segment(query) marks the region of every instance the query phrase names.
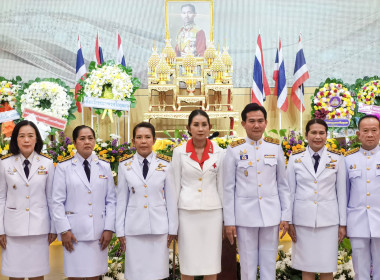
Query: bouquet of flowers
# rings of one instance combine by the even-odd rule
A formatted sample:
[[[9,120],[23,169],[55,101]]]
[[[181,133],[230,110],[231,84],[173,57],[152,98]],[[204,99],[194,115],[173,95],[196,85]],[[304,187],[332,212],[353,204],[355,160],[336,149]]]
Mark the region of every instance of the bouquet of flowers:
[[[380,79],[377,75],[373,77],[365,77],[362,79],[358,79],[354,85],[354,89],[357,93],[357,98],[359,103],[362,103],[368,105],[375,105],[379,106],[380,104],[380,91]]]
[[[313,118],[326,119],[346,119],[350,120],[354,114],[355,106],[355,102],[350,91],[348,90],[348,86],[344,84],[341,80],[333,79],[328,78],[325,82],[320,84],[319,88],[316,89],[314,95],[311,99],[311,105],[312,109],[311,114]]]
[[[125,255],[123,251],[121,250],[119,241],[117,237],[115,236],[114,235],[109,245],[108,260],[108,271],[105,275],[103,279],[106,280],[124,280],[124,269]]]
[[[221,147],[223,149],[227,149],[227,148],[231,143],[234,139],[228,136],[224,136],[226,137],[218,137],[213,139],[212,141],[216,142],[220,148]]]
[[[171,157],[173,154],[173,149],[181,145],[189,139],[188,135],[183,131],[179,131],[177,128],[174,132],[174,137],[173,137],[166,131],[163,133],[169,137],[169,139],[160,139],[156,140],[156,142],[153,147],[153,151],[156,153],[165,155]]]
[[[58,139],[50,142],[47,149],[47,153],[52,157],[55,167],[57,163],[65,157],[71,155],[73,156],[76,152],[75,146],[72,143],[70,138],[65,136],[64,131],[59,131],[61,132],[57,132]]]
[[[0,140],[0,157],[7,155],[9,152],[9,147],[10,137],[3,138],[1,135]]]
[[[78,81],[82,88],[78,94],[77,100],[82,102],[85,96],[92,97],[116,100],[123,100],[131,102],[131,107],[134,108],[136,104],[136,100],[133,93],[139,88],[141,84],[138,78],[132,76],[132,69],[129,67],[125,67],[121,65],[117,65],[114,61],[108,61],[99,66],[93,60],[89,66],[89,71],[86,78]],[[112,115],[108,110],[100,109],[96,109],[95,113],[100,115],[106,113],[107,111],[111,119]],[[115,112],[119,117],[122,115],[122,111],[116,110]]]

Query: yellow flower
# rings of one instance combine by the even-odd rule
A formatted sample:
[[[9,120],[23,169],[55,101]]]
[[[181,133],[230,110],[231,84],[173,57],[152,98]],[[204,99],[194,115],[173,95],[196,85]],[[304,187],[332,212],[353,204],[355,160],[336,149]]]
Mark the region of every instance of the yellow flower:
[[[61,153],[63,154],[61,155],[66,156],[66,153],[64,152]]]
[[[284,141],[283,144],[283,146],[287,146],[288,145],[288,141]]]
[[[0,147],[0,155],[2,151],[2,150]]]
[[[109,148],[106,150],[111,151],[112,151],[112,148]]]
[[[332,147],[334,149],[338,148],[337,147],[337,145],[336,144],[332,144],[331,148]]]
[[[115,157],[112,156],[111,158],[111,162],[114,162],[115,161]]]
[[[9,150],[9,144],[7,144],[4,146],[4,150]]]
[[[286,145],[285,147],[286,149],[290,149],[290,145]]]
[[[330,145],[330,144],[327,143],[326,146],[328,148],[332,147]]]
[[[74,156],[75,154],[74,150],[73,152],[72,150],[70,153],[71,156]]]
[[[63,159],[63,156],[59,155],[57,158],[58,162],[59,161]]]

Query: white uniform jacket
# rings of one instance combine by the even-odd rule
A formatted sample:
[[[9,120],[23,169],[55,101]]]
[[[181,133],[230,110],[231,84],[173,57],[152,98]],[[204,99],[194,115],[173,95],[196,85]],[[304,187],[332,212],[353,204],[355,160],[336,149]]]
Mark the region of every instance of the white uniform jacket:
[[[245,139],[237,140],[228,147],[224,163],[224,224],[230,226],[257,227],[266,227],[278,225],[282,221],[291,221],[290,202],[290,190],[286,179],[285,162],[284,155],[278,140],[267,137],[258,141],[254,141],[247,137]]]
[[[51,218],[52,202],[51,196],[54,173],[54,169],[53,161],[44,155],[35,153],[32,161],[28,179],[26,178],[22,161],[20,155],[12,155],[0,161],[0,234],[5,234],[11,236],[23,236],[47,234],[56,232]]]
[[[287,169],[287,175],[289,184],[291,191],[291,203],[293,216],[292,223],[296,225],[311,227],[323,227],[337,225],[346,226],[346,174],[344,158],[339,151],[323,148],[317,171],[314,171],[314,167],[310,153],[307,149],[302,149],[293,153],[290,157]]]
[[[114,182],[111,169],[109,163],[100,159],[93,154],[88,160],[91,166],[91,170],[90,183],[88,180],[77,153],[74,157],[69,157],[58,163],[54,177],[53,198],[54,207],[53,212],[56,228],[58,233],[71,230],[78,241],[91,241],[100,239],[104,230],[115,231],[116,196]]]
[[[347,171],[347,197],[348,201],[347,214],[347,234],[349,237],[380,238],[380,147],[377,147],[371,151],[367,151],[362,148],[347,152],[345,159]]]
[[[203,169],[201,168],[199,163],[190,158],[191,152],[186,152],[186,143],[174,149],[172,163],[172,174],[174,178],[174,183],[177,191],[178,207],[180,209],[191,210],[212,210],[222,208],[223,194],[223,182],[222,177],[223,167],[223,162],[225,151],[218,146],[215,142],[211,142],[213,146],[213,152],[209,153],[209,157],[203,164]]]
[[[119,237],[130,235],[161,234],[167,234],[176,235],[178,228],[178,214],[175,191],[174,187],[169,177],[170,171],[170,157],[153,154],[146,179],[144,179],[140,165],[137,156],[130,157],[120,162],[118,170],[117,201],[116,234]]]

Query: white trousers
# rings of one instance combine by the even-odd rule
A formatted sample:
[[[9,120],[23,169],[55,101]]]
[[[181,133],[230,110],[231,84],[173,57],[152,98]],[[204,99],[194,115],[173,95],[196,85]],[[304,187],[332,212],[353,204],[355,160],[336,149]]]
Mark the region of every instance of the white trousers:
[[[241,270],[241,280],[256,280],[257,271],[257,267],[260,266],[260,280],[271,280],[276,279],[276,260],[278,245],[278,240],[279,226],[272,226],[270,227],[237,227],[237,234],[239,254]]]
[[[373,268],[372,272],[373,276],[372,280],[380,280],[380,238],[357,238],[351,237],[350,240],[351,241],[353,265],[355,274],[355,280],[370,280],[371,264],[372,263]]]

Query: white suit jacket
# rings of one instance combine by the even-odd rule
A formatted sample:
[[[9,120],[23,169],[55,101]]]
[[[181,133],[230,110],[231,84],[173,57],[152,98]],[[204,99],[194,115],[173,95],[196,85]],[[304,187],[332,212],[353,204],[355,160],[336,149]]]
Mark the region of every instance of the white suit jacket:
[[[267,137],[256,142],[247,137],[245,139],[237,140],[232,143],[228,148],[224,163],[224,224],[231,226],[258,227],[266,227],[279,225],[281,221],[291,221],[290,202],[290,190],[286,179],[285,162],[284,155],[278,140]]]
[[[178,228],[178,212],[176,202],[175,190],[169,176],[171,167],[170,164],[170,157],[153,154],[146,179],[144,179],[141,168],[136,155],[120,162],[118,172],[117,199],[116,233],[118,237],[129,235],[160,234],[167,234],[176,235]]]
[[[222,178],[223,166],[223,161],[225,153],[216,143],[212,142],[213,148],[213,153],[209,153],[209,158],[203,164],[203,168],[202,170],[199,163],[190,158],[191,153],[186,153],[186,143],[174,149],[172,163],[172,175],[177,192],[178,206],[179,209],[194,210],[209,210],[222,208],[223,194],[223,182]]]
[[[347,234],[349,237],[380,238],[380,148],[378,145],[375,149],[368,151],[360,148],[347,152],[345,159],[347,172],[347,197],[348,201],[347,210]]]
[[[58,163],[54,177],[53,198],[54,207],[53,210],[53,216],[58,234],[70,229],[78,241],[90,241],[99,239],[104,230],[115,231],[115,219],[116,197],[115,188],[111,169],[109,163],[100,159],[93,154],[89,160],[91,167],[91,172],[90,183],[88,180],[82,164],[80,162],[77,154],[73,157],[69,157],[62,162]]]
[[[291,191],[291,203],[293,216],[292,223],[296,225],[311,227],[322,227],[336,225],[346,226],[346,172],[345,168],[344,157],[337,151],[324,148],[318,167],[317,172],[314,171],[314,167],[310,153],[306,148],[294,153],[290,156],[287,171],[288,180]]]
[[[53,161],[44,155],[35,153],[32,161],[29,176],[30,177],[26,178],[22,161],[20,155],[12,155],[0,161],[0,234],[6,234],[10,236],[19,236],[38,235],[56,232],[51,218],[52,202],[51,196],[54,173],[54,169]]]

